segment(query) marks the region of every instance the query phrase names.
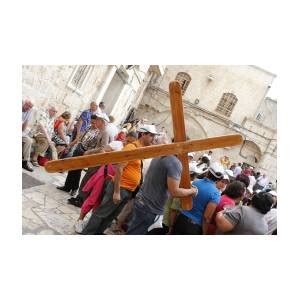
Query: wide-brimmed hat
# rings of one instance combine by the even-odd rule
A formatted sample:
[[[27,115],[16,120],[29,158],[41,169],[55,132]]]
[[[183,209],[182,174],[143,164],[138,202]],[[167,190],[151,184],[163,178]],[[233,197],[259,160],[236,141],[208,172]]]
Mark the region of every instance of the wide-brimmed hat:
[[[156,130],[156,129],[155,125],[149,125],[145,124],[143,125],[139,128],[137,130],[138,132],[147,133],[155,134],[159,134]]]

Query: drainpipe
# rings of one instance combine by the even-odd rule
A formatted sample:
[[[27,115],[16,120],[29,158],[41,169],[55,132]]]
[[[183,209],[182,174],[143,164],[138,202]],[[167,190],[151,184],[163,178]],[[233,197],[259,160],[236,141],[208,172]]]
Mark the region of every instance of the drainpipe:
[[[254,118],[256,121],[256,117],[260,111],[263,103],[264,102],[267,95],[271,87],[275,77],[273,77],[271,82],[268,86],[264,95],[259,105],[257,110],[256,111]]]

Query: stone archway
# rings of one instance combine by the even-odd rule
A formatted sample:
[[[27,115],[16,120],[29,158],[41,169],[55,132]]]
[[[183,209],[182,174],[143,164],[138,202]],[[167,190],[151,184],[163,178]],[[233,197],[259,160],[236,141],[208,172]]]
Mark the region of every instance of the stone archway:
[[[245,140],[242,146],[240,151],[240,155],[245,159],[247,163],[251,165],[255,165],[259,162],[262,157],[262,153],[260,148],[257,144],[252,141],[248,140]]]

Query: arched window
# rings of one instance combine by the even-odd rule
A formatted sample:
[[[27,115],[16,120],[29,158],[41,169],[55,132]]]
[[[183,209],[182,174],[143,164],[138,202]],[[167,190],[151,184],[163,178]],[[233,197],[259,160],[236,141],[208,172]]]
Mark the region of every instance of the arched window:
[[[234,94],[230,93],[224,93],[216,109],[216,111],[228,117],[230,117],[231,114],[238,100],[236,96]]]
[[[175,80],[179,81],[179,82],[181,86],[182,92],[182,94],[183,96],[191,80],[190,74],[189,76],[187,73],[183,72],[179,72],[176,77]]]

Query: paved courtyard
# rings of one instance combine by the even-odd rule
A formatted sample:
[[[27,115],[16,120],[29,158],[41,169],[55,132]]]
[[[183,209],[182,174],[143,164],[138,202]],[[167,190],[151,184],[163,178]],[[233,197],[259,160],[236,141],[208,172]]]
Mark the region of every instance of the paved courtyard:
[[[51,174],[46,172],[43,167],[34,168],[34,172],[29,172],[23,169],[22,170],[22,234],[35,234],[33,235],[43,234],[50,235],[61,234],[65,235],[76,234],[74,230],[74,224],[79,215],[80,209],[67,203],[67,199],[71,197],[70,195],[55,188],[58,185],[63,185],[65,180],[66,174],[57,173]]]

